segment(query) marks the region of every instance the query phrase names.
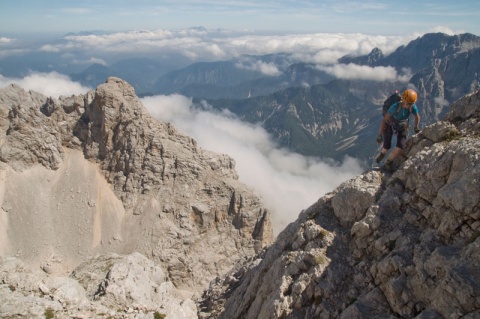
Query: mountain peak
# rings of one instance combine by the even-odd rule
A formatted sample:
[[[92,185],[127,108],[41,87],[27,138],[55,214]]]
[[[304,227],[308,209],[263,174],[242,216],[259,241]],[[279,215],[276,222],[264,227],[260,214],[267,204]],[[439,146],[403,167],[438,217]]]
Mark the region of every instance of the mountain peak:
[[[144,108],[131,85],[119,78],[111,77],[94,91],[78,96],[49,98],[33,91],[27,92],[15,85],[0,90],[0,127],[4,133],[0,145],[1,174],[0,257],[0,275],[13,264],[22,263],[34,269],[42,269],[53,277],[71,273],[77,266],[76,273],[90,272],[97,267],[120,267],[117,274],[126,280],[140,307],[151,307],[131,283],[140,278],[157,278],[158,268],[164,269],[164,278],[153,287],[143,287],[158,299],[158,294],[190,296],[204,288],[211,279],[233,267],[236,261],[256,253],[273,240],[269,213],[263,206],[261,200],[250,188],[238,181],[234,159],[199,148],[194,139],[179,132],[170,124],[157,121]],[[91,276],[86,273],[83,287],[72,279],[46,280],[43,276],[31,275],[32,288],[43,283],[44,297],[60,289],[54,284],[61,281],[84,301],[82,305],[97,312],[107,312],[101,306],[111,306],[107,277],[114,273],[107,271]],[[113,253],[130,255],[125,263],[144,274],[133,280],[122,277],[122,265],[114,266],[121,257],[105,263],[103,255]],[[34,294],[25,287],[14,291],[0,289],[0,300],[17,300],[20,290],[27,295]],[[0,314],[19,313],[7,303],[0,306]],[[56,301],[54,308],[70,313],[70,301],[63,305]],[[95,297],[98,302],[92,306],[94,296],[85,296],[91,290],[105,292]],[[166,300],[154,303],[159,310],[170,301]],[[98,276],[103,276],[106,281],[100,290]],[[25,304],[21,311],[29,313],[32,304]],[[81,263],[96,256],[91,265]],[[12,278],[11,287],[21,285]],[[40,295],[33,303],[43,303]],[[20,261],[11,261],[10,256],[14,256]],[[184,305],[193,306],[191,299]]]

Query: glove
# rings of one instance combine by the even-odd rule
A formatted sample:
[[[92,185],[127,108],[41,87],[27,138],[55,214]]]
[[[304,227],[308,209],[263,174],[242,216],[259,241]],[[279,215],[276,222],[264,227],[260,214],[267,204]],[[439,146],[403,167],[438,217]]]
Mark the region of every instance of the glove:
[[[418,127],[414,127],[414,131],[416,134],[420,132],[420,129]]]
[[[379,143],[379,144],[383,142],[383,136],[382,135],[378,135],[377,138],[377,143]]]

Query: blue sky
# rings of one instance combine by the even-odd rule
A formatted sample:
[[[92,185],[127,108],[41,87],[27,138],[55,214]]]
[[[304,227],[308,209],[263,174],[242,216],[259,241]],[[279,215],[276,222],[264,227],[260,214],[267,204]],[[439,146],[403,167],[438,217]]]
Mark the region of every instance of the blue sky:
[[[480,4],[479,0],[457,1],[445,0],[429,1],[361,1],[329,0],[325,1],[303,0],[274,0],[252,1],[229,0],[76,0],[0,0],[0,36],[16,36],[23,34],[42,32],[54,32],[59,34],[91,30],[122,31],[138,29],[182,29],[196,26],[242,30],[246,29],[272,33],[308,33],[312,32],[339,33],[353,33],[393,35],[403,35],[415,32],[428,32],[437,27],[444,27],[457,32],[469,32],[480,36]]]

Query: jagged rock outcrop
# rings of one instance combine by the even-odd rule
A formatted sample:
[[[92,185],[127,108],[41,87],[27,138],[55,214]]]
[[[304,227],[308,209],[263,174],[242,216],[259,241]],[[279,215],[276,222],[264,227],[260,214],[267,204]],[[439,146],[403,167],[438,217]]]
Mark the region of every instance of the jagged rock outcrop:
[[[84,318],[152,318],[156,313],[167,318],[187,319],[196,318],[196,307],[193,301],[182,296],[168,279],[162,268],[138,252],[125,256],[114,254],[103,255],[86,261],[76,268],[70,277],[56,276],[51,276],[39,269],[31,267],[17,258],[11,257],[6,257],[0,265],[0,277],[2,281],[0,288],[0,318],[48,318],[49,313],[51,318]]]
[[[480,91],[462,98],[453,105],[445,120],[429,126],[412,138],[404,157],[396,161],[397,170],[392,174],[385,174],[381,171],[371,170],[343,184],[307,209],[279,235],[274,244],[261,253],[233,269],[230,273],[213,281],[201,300],[201,318],[263,318],[465,318],[480,318],[480,158]]]
[[[84,95],[53,99],[34,92],[27,92],[15,84],[0,90],[0,257],[15,256],[31,267],[40,267],[52,276],[69,274],[73,269],[92,256],[113,253],[122,254],[141,253],[163,269],[169,281],[178,289],[188,290],[187,296],[204,288],[211,279],[227,271],[239,260],[260,250],[272,240],[272,232],[268,213],[252,190],[238,181],[233,159],[201,149],[193,139],[180,133],[171,124],[158,122],[146,112],[129,84],[119,78],[109,78],[106,83]],[[5,284],[0,277],[0,286]]]

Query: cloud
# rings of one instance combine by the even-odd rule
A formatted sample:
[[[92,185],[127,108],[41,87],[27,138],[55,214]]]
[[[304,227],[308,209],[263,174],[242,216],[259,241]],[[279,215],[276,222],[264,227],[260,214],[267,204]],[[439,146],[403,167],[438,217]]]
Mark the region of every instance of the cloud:
[[[29,49],[18,47],[17,48],[18,43],[17,39],[13,38],[5,37],[0,37],[0,59],[2,59],[11,56],[18,56],[26,53],[30,50]]]
[[[48,52],[52,53],[61,52],[62,48],[58,46],[50,44],[44,44],[46,45],[42,45],[39,49],[40,52]],[[63,47],[63,50],[67,49],[65,48],[67,47]]]
[[[266,35],[254,34],[250,31],[237,31],[217,29],[211,30],[203,28],[191,28],[180,30],[139,30],[106,34],[70,35],[64,37],[62,43],[44,45],[41,50],[53,52],[77,52],[81,51],[98,54],[143,54],[158,55],[158,53],[183,56],[193,61],[209,61],[235,58],[244,55],[261,55],[283,53],[290,55],[297,61],[324,64],[331,64],[344,55],[361,55],[368,54],[373,48],[378,47],[386,54],[394,51],[399,45],[406,44],[419,35],[399,36],[378,36],[361,34],[323,33],[276,35]]]
[[[57,98],[62,95],[67,96],[78,94],[83,94],[92,89],[83,86],[75,82],[71,81],[69,77],[55,72],[48,73],[33,73],[22,79],[7,78],[0,75],[0,87],[4,87],[10,84],[14,83],[22,87],[26,90],[32,90],[43,94],[50,97],[55,97]]]
[[[376,81],[398,81],[407,82],[411,77],[409,70],[403,70],[403,74],[397,74],[395,68],[389,66],[387,67],[380,66],[378,67],[373,67],[360,65],[349,63],[350,64],[322,65],[318,65],[317,69],[324,71],[338,78],[343,79],[356,79]]]
[[[451,36],[451,35],[460,34],[466,32],[463,30],[455,31],[450,28],[446,26],[438,26],[431,28],[428,32],[436,33],[441,32],[439,33],[444,33]]]
[[[78,60],[74,59],[72,62],[72,63],[77,64],[84,64],[88,65],[95,64],[99,64],[105,66],[107,66],[108,65],[106,61],[102,59],[98,58],[90,57],[89,59],[83,60]]]
[[[451,103],[443,97],[436,97],[434,100],[437,105],[441,107],[444,107],[449,105]]]
[[[12,38],[10,38],[4,37],[0,37],[0,45],[10,44],[16,40]]]
[[[17,56],[22,55],[29,52],[28,50],[24,49],[10,49],[8,50],[0,50],[0,59],[12,56]]]
[[[265,75],[270,76],[277,76],[281,74],[282,73],[274,63],[270,62],[266,62],[250,59],[246,60],[243,60],[235,64],[236,67],[240,69],[244,69],[253,71],[257,71]]]
[[[272,213],[272,219],[276,235],[288,224],[296,219],[301,210],[307,208],[327,192],[332,190],[342,182],[361,173],[363,170],[358,160],[348,157],[341,163],[332,160],[307,157],[277,147],[267,132],[260,126],[247,123],[241,121],[228,111],[216,112],[207,106],[202,110],[194,109],[190,99],[180,95],[145,97],[142,102],[152,115],[160,120],[172,123],[178,128],[197,140],[198,144],[203,148],[228,155],[235,159],[237,172],[240,180],[256,190]]]

